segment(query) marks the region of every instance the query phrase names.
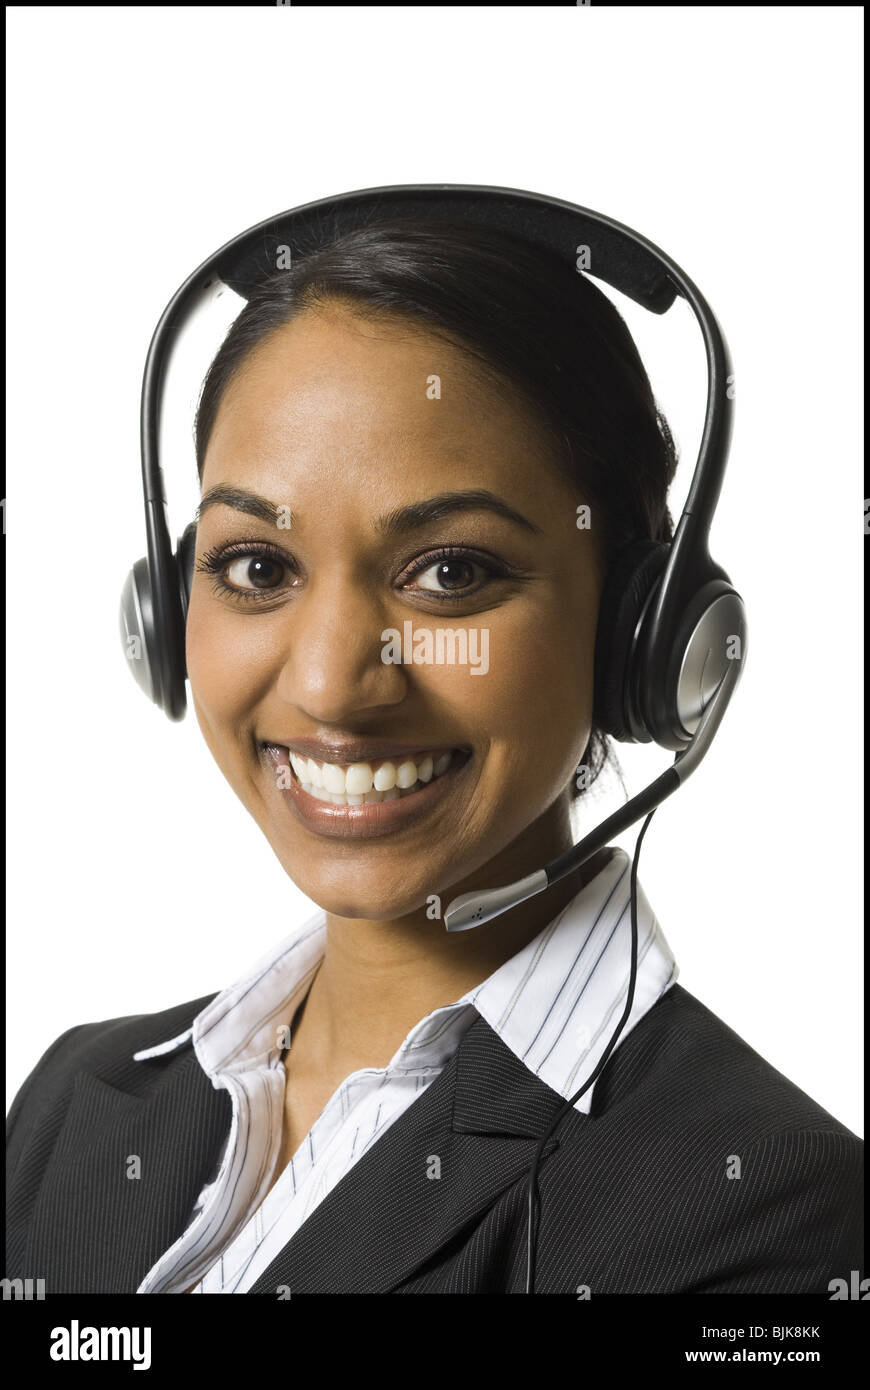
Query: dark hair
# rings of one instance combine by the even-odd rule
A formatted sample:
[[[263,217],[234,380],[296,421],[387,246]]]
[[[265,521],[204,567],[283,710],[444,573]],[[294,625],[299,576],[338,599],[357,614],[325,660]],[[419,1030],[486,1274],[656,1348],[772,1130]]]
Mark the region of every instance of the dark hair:
[[[211,432],[226,389],[252,350],[306,309],[345,301],[363,319],[386,315],[411,320],[469,354],[493,382],[514,386],[563,449],[559,461],[592,506],[606,567],[617,550],[636,539],[672,540],[673,527],[666,496],[678,462],[673,439],[664,415],[658,410],[645,369],[625,322],[609,298],[569,261],[500,231],[436,219],[368,225],[345,234],[293,261],[292,268],[274,273],[258,287],[231,326],[203,382],[193,431],[200,480]],[[589,769],[588,786],[613,759],[609,738],[594,725],[581,763]]]

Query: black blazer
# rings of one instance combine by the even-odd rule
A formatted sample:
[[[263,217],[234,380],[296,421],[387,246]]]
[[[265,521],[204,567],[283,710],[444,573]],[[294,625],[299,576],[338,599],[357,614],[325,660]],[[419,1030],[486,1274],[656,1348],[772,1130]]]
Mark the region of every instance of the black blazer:
[[[535,1292],[648,1293],[828,1293],[829,1280],[863,1268],[862,1225],[863,1142],[772,1067],[686,990],[674,984],[619,1046],[595,1086],[592,1114],[568,1114],[551,1139],[539,1169],[540,1215]],[[7,1278],[44,1278],[46,1292],[134,1292],[152,1265],[183,1232],[202,1185],[213,1176],[230,1122],[230,1096],[212,1087],[189,1044],[163,1057],[134,1063],[132,1053],[182,1033],[213,995],[158,1013],[80,1025],[56,1040],[17,1093],[7,1123]],[[294,1293],[510,1293],[525,1289],[526,1179],[537,1141],[563,1099],[526,1069],[482,1018],[473,1024],[444,1070],[322,1201],[251,1289],[272,1296],[284,1284]],[[141,1178],[127,1178],[127,1158],[141,1157]],[[427,1178],[432,1154],[441,1157],[441,1179]]]

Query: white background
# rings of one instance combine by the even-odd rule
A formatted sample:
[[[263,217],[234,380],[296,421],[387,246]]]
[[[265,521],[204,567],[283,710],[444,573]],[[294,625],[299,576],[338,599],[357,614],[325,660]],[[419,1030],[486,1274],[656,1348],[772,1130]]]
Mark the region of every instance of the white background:
[[[224,988],[311,910],[210,758],[193,715],[174,726],[134,686],[118,639],[118,595],[129,567],[145,550],[137,436],[141,373],[151,333],[166,302],[192,269],[233,235],[280,210],[353,189],[413,182],[486,183],[548,193],[612,215],[661,245],[698,284],[719,317],[735,357],[737,410],[732,456],[710,544],[749,606],[747,670],[709,756],[689,784],[657,812],[644,841],[639,878],[680,964],[680,983],[832,1114],[860,1135],[862,1011],[861,276],[860,102],[862,15],[857,8],[415,9],[172,8],[13,8],[9,20],[8,866],[7,1101],[59,1033],[76,1023],[162,1009]],[[671,511],[679,513],[699,444],[706,382],[699,333],[685,304],[659,319],[617,295],[682,451]],[[198,499],[191,429],[198,384],[234,310],[228,295],[180,360],[167,414],[165,460],[173,534],[180,534]],[[618,746],[628,785],[635,792],[671,761],[662,749]],[[594,806],[596,820],[620,803],[617,786]],[[638,826],[620,841],[631,852]]]

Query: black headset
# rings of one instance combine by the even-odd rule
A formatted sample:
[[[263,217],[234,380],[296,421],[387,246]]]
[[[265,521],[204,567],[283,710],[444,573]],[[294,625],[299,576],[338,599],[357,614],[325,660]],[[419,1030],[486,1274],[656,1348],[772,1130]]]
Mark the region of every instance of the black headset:
[[[575,274],[580,250],[588,251],[589,272],[653,313],[665,313],[679,295],[689,303],[701,328],[708,368],[707,406],[700,449],[688,496],[671,543],[640,539],[619,551],[606,578],[600,605],[595,649],[593,722],[604,732],[622,742],[652,742],[677,754],[670,768],[566,853],[537,872],[505,887],[460,895],[444,911],[447,931],[467,930],[498,915],[576,870],[613,837],[645,815],[631,872],[632,964],[625,1011],[596,1067],[581,1089],[559,1108],[537,1148],[529,1179],[526,1292],[533,1292],[536,1238],[535,1197],[538,1165],[551,1131],[602,1071],[631,1012],[637,965],[636,877],[639,848],[654,809],[686,780],[708,750],[744,666],[747,632],[745,606],[726,573],[709,555],[708,538],[726,467],[732,428],[734,377],[726,340],[709,306],[685,273],[664,253],[637,232],[604,215],[546,195],[498,187],[437,184],[367,189],[309,203],[261,222],[230,241],[200,265],[176,291],[157,324],[146,359],[141,400],[141,452],[148,554],[135,563],[124,585],[120,612],[122,644],[138,684],[172,721],[183,719],[186,707],[184,631],[194,572],[196,521],[188,524],[172,552],[157,441],[168,356],[178,334],[201,302],[228,287],[245,299],[273,273],[290,249],[293,263],[354,229],[384,221],[437,217],[500,230],[560,257]]]

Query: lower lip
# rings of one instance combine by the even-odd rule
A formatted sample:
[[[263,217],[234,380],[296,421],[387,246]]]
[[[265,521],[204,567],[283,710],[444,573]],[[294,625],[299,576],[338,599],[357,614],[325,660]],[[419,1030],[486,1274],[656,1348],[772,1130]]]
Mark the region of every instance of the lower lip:
[[[353,806],[340,806],[324,802],[304,791],[291,769],[291,785],[287,788],[277,788],[278,794],[298,820],[321,835],[337,838],[374,838],[394,833],[421,820],[452,791],[470,765],[471,757],[467,756],[463,762],[455,762],[442,774],[414,793],[391,801]],[[264,754],[274,767],[286,764],[274,762],[275,751],[264,750]],[[286,750],[282,750],[283,758],[287,757]]]

